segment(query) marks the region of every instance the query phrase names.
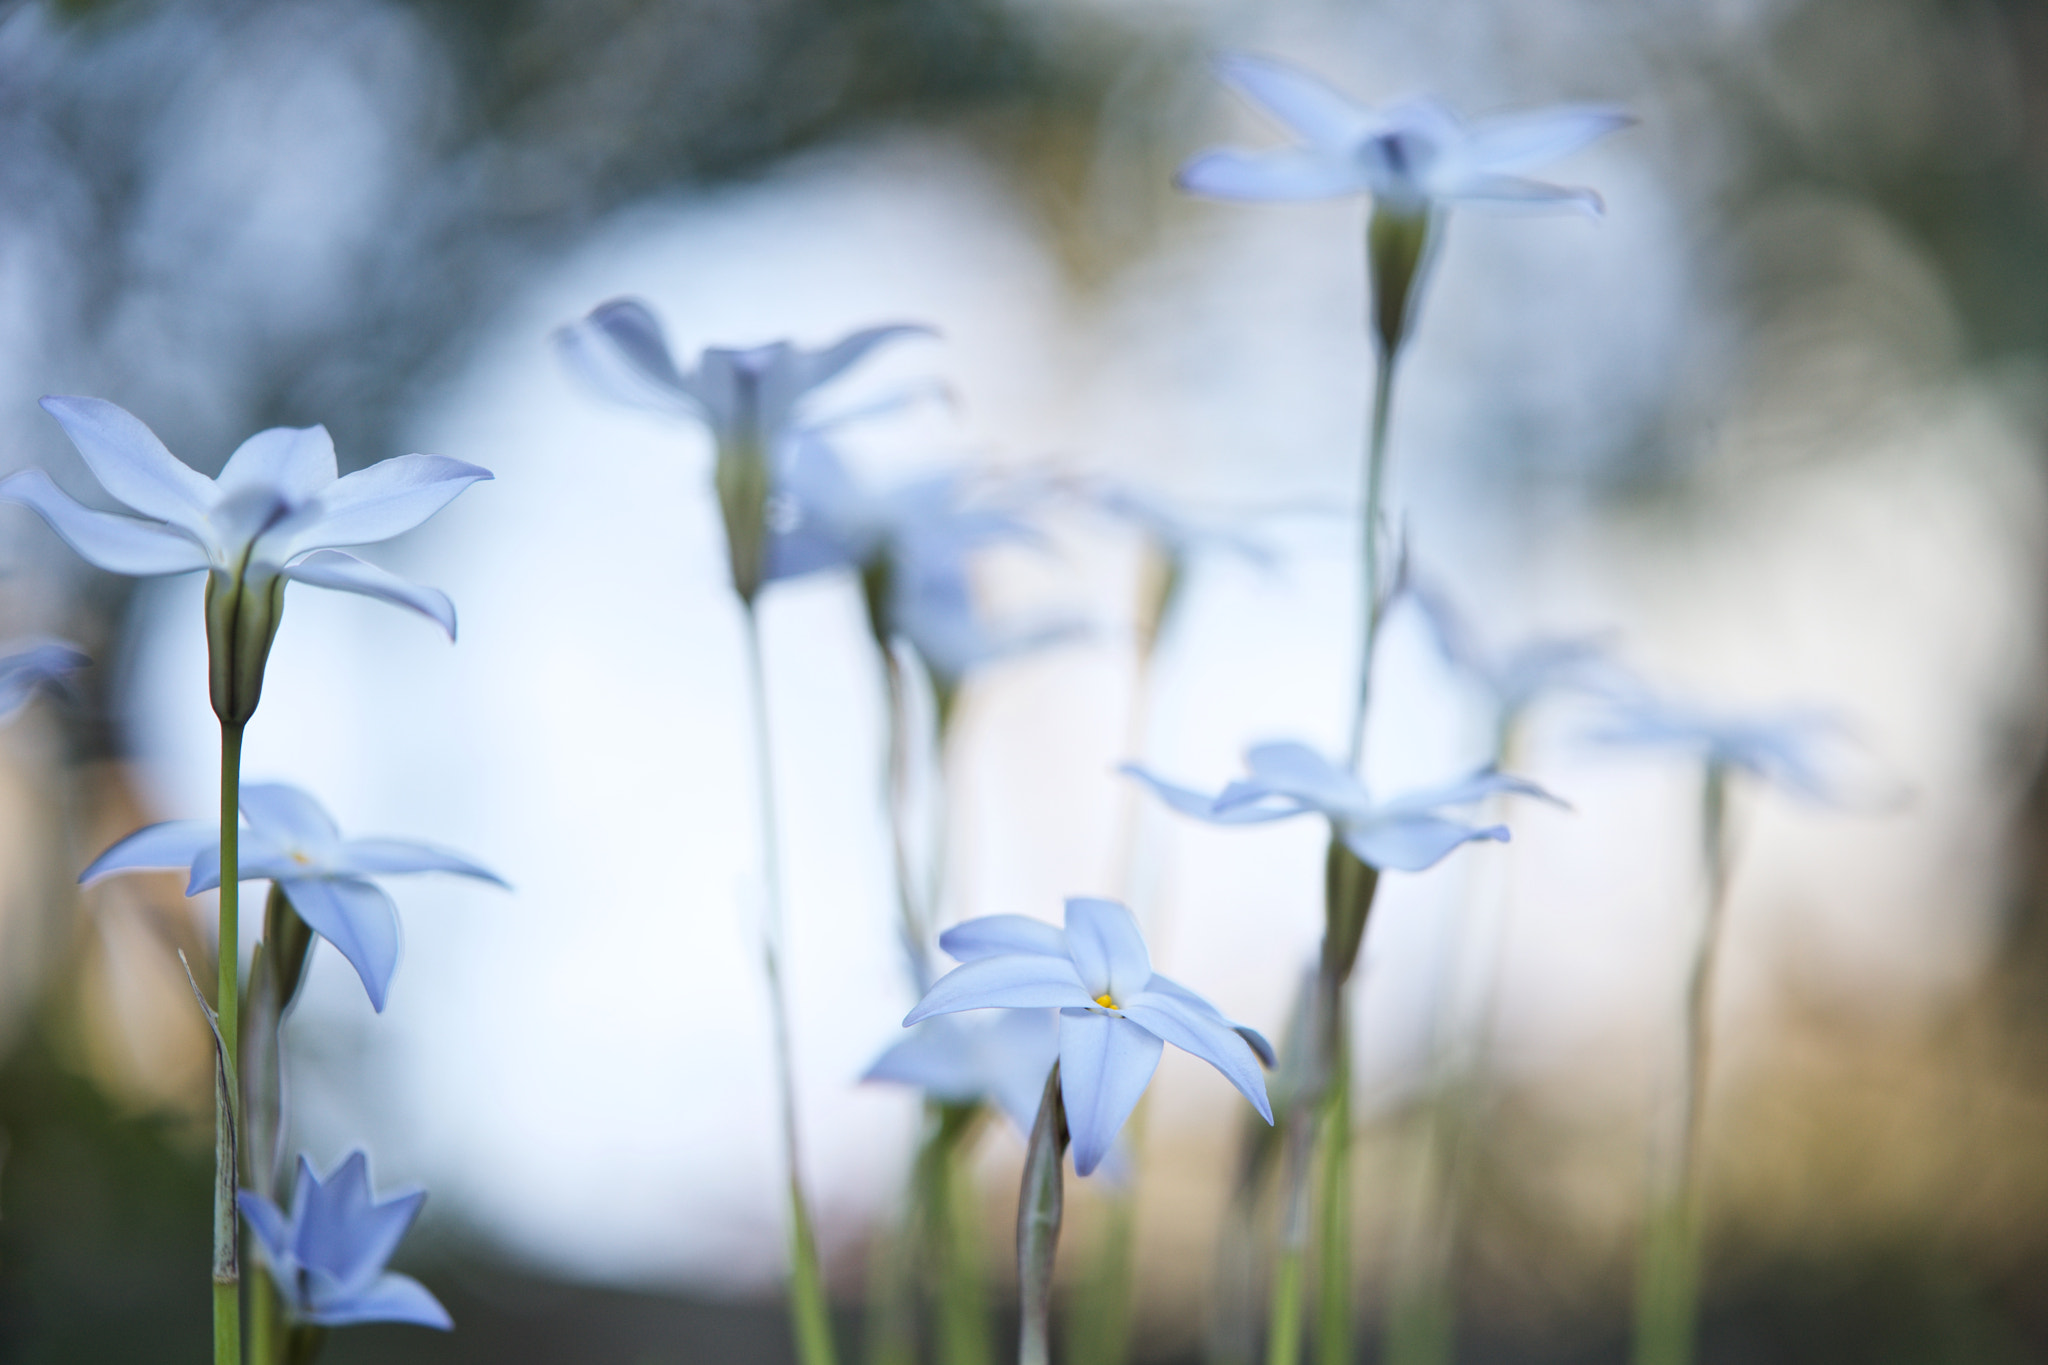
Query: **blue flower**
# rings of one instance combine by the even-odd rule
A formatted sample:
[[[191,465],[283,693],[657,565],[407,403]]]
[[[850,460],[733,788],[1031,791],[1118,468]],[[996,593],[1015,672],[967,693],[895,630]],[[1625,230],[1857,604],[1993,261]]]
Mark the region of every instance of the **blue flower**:
[[[304,1155],[300,1157],[289,1216],[264,1195],[245,1189],[239,1193],[239,1207],[256,1240],[272,1278],[292,1315],[300,1322],[324,1328],[379,1321],[410,1323],[447,1331],[453,1320],[432,1293],[412,1277],[385,1270],[385,1265],[415,1219],[426,1197],[424,1191],[410,1188],[378,1201],[371,1191],[366,1154],[357,1149],[322,1181]]]
[[[1474,826],[1443,816],[1443,808],[1472,804],[1501,792],[1557,800],[1533,782],[1486,768],[1448,785],[1419,791],[1385,802],[1375,802],[1357,777],[1306,746],[1292,741],[1254,745],[1247,753],[1248,778],[1232,782],[1214,797],[1167,782],[1134,763],[1121,769],[1144,782],[1172,808],[1214,824],[1233,825],[1267,822],[1304,814],[1319,814],[1329,819],[1334,833],[1362,862],[1381,870],[1420,871],[1434,865],[1459,845],[1476,840],[1508,841],[1510,834],[1506,825]]]
[[[1026,1134],[1030,1131],[1049,1070],[1059,1054],[1058,1011],[1048,1010],[1007,1010],[993,1017],[944,1015],[925,1020],[876,1060],[861,1079],[909,1085],[940,1102],[959,1104],[993,1101]]]
[[[1823,743],[1843,736],[1841,719],[1818,710],[1789,711],[1773,715],[1730,715],[1644,694],[1617,698],[1608,722],[1593,732],[1595,741],[1619,746],[1676,749],[1696,753],[1709,768],[1744,771],[1812,800],[1834,803],[1842,799],[1817,752]]]
[[[499,876],[460,855],[426,844],[383,838],[343,839],[331,817],[307,793],[283,784],[243,784],[239,796],[247,826],[240,832],[239,853],[241,880],[273,880],[305,924],[336,947],[356,970],[375,1009],[382,1011],[397,963],[400,937],[396,906],[368,877],[391,874],[441,870],[506,886]],[[190,867],[189,896],[220,886],[219,829],[213,822],[190,820],[159,823],[136,831],[106,850],[79,877],[83,884],[120,872]]]
[[[71,674],[90,665],[90,658],[73,644],[59,640],[18,641],[0,657],[0,724],[10,720],[25,706],[40,685],[65,686]]]
[[[266,591],[278,577],[377,598],[423,613],[454,637],[456,613],[445,594],[407,582],[335,548],[383,541],[420,525],[472,483],[493,477],[482,468],[444,457],[414,454],[391,458],[340,478],[332,440],[324,427],[267,429],[244,441],[213,480],[174,457],[142,422],[113,403],[90,397],[45,397],[41,405],[58,421],[105,490],[139,517],[90,510],[60,490],[41,469],[23,470],[0,482],[0,498],[29,506],[87,561],[112,572],[145,577],[206,569],[220,582]]]
[[[1483,686],[1493,702],[1503,732],[1545,695],[1572,692],[1611,696],[1624,677],[1599,638],[1584,636],[1533,636],[1505,649],[1487,649],[1475,639],[1463,617],[1440,592],[1409,577],[1404,589],[1420,608],[1445,659]]]
[[[1520,173],[1565,155],[1633,121],[1625,112],[1602,106],[1564,106],[1467,124],[1434,100],[1414,99],[1379,109],[1360,104],[1296,66],[1269,59],[1233,53],[1216,64],[1223,79],[1300,138],[1294,146],[1255,152],[1227,148],[1203,153],[1183,166],[1177,182],[1187,191],[1215,198],[1262,201],[1318,199],[1369,193],[1378,208],[1406,217],[1422,217],[1440,202],[1459,201],[1600,211],[1600,197],[1589,189],[1561,187],[1523,177]]]
[[[937,1015],[982,1008],[1059,1009],[1058,1048],[1062,1094],[1077,1174],[1088,1175],[1101,1162],[1149,1082],[1167,1040],[1215,1066],[1270,1123],[1272,1115],[1259,1062],[1272,1059],[1271,1047],[1255,1031],[1233,1024],[1206,1000],[1154,971],[1136,920],[1124,906],[1107,900],[1076,897],[1066,901],[1064,930],[1018,915],[996,915],[964,922],[941,935],[941,946],[963,964],[935,983],[904,1021],[907,1027]]]

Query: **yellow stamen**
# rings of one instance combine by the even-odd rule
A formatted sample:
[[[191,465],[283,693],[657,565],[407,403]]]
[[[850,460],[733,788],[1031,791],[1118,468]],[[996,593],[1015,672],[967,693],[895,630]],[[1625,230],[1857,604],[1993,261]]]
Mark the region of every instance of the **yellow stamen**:
[[[1110,994],[1106,992],[1094,998],[1096,1003],[1106,1009],[1113,1009],[1117,1008]]]
[[[300,865],[311,865],[313,861],[309,856],[298,850],[291,850],[290,856],[294,862]]]

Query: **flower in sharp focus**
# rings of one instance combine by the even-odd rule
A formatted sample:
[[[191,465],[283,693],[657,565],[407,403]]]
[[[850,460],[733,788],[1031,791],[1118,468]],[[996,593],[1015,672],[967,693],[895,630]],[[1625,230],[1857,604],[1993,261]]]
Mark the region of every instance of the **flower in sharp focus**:
[[[889,340],[932,332],[919,324],[888,324],[858,331],[825,348],[809,351],[784,340],[745,349],[706,348],[694,369],[684,370],[676,364],[657,318],[643,302],[618,298],[599,306],[584,318],[557,331],[554,344],[568,366],[600,394],[617,402],[703,421],[715,446],[714,479],[726,527],[735,589],[750,603],[767,575],[768,502],[795,436],[828,420],[815,410],[814,395]]]
[[[1361,104],[1290,63],[1233,53],[1217,62],[1221,78],[1297,135],[1296,145],[1264,151],[1221,149],[1202,153],[1183,166],[1177,181],[1184,190],[1215,198],[1264,201],[1317,199],[1369,193],[1378,208],[1409,217],[1424,216],[1434,204],[1456,201],[1601,211],[1600,197],[1590,189],[1559,187],[1521,175],[1633,122],[1629,115],[1605,106],[1564,106],[1466,123],[1434,100],[1413,99],[1378,109]]]
[[[1442,815],[1443,809],[1473,804],[1499,792],[1525,795],[1563,804],[1531,781],[1486,768],[1449,785],[1421,790],[1384,802],[1375,801],[1358,778],[1307,746],[1292,741],[1254,745],[1247,753],[1248,777],[1232,782],[1214,797],[1163,780],[1137,764],[1125,764],[1122,771],[1144,782],[1172,808],[1210,823],[1232,825],[1259,823],[1316,813],[1329,819],[1335,834],[1362,862],[1381,870],[1420,871],[1434,865],[1458,846],[1476,840],[1508,841],[1510,834],[1505,825],[1475,826]]]
[[[935,983],[904,1021],[907,1027],[935,1016],[983,1008],[1059,1009],[1058,1048],[1062,1095],[1077,1173],[1086,1176],[1099,1165],[1147,1086],[1168,1040],[1215,1066],[1270,1123],[1272,1115],[1259,1062],[1272,1059],[1271,1048],[1252,1030],[1232,1023],[1203,998],[1154,971],[1135,918],[1121,904],[1077,896],[1066,901],[1064,930],[1018,915],[997,915],[964,922],[941,935],[941,946],[963,964]]]
[[[244,1189],[239,1193],[239,1209],[254,1236],[275,1285],[295,1320],[323,1328],[368,1322],[405,1322],[449,1331],[453,1320],[432,1293],[411,1277],[386,1270],[385,1265],[419,1213],[426,1196],[421,1189],[406,1189],[379,1200],[372,1194],[366,1154],[353,1151],[323,1180],[302,1155],[288,1214],[262,1194]]]
[[[412,584],[334,548],[380,542],[420,525],[472,483],[493,477],[482,468],[445,457],[417,454],[394,457],[339,478],[332,440],[324,427],[272,428],[253,435],[232,454],[217,479],[210,479],[174,457],[141,421],[113,403],[90,397],[45,397],[41,405],[59,422],[100,484],[139,518],[89,509],[60,490],[41,469],[21,470],[0,483],[0,498],[28,505],[86,560],[112,572],[146,577],[207,569],[220,580],[258,585],[278,577],[378,598],[425,614],[454,637],[455,611],[446,594]]]
[[[1696,753],[1709,768],[1744,771],[1812,800],[1837,803],[1842,795],[1829,777],[1818,750],[1826,743],[1844,738],[1845,730],[1840,718],[1820,710],[1791,711],[1772,715],[1734,715],[1718,713],[1646,694],[1617,697],[1607,721],[1590,735],[1597,742],[1628,747],[1674,749]]]
[[[400,938],[396,907],[388,895],[368,878],[387,874],[445,871],[507,886],[496,874],[455,853],[427,844],[384,838],[344,839],[330,816],[307,793],[283,784],[243,784],[240,795],[246,826],[239,832],[240,879],[274,881],[304,923],[336,947],[356,970],[375,1009],[382,1012],[397,962]],[[219,829],[213,822],[188,820],[159,823],[137,831],[108,848],[79,876],[82,883],[126,871],[190,868],[189,896],[220,886]]]
[[[0,653],[0,724],[10,720],[24,708],[39,686],[66,687],[71,674],[90,665],[90,658],[73,644],[59,640],[18,641]]]

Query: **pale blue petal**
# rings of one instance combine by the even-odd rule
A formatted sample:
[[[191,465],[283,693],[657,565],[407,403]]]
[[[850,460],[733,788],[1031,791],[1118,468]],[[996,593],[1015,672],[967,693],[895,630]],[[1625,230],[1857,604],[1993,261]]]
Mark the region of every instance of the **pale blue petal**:
[[[1256,744],[1247,751],[1246,763],[1254,783],[1270,792],[1294,798],[1329,814],[1364,809],[1369,803],[1364,787],[1353,774],[1337,766],[1308,746],[1291,740]]]
[[[1488,767],[1446,785],[1411,792],[1384,804],[1375,815],[1391,815],[1409,813],[1427,813],[1441,807],[1471,804],[1498,794],[1510,794],[1527,796],[1568,808],[1566,803],[1533,781]]]
[[[382,1012],[399,954],[399,926],[395,905],[385,893],[369,882],[341,877],[278,881],[289,902],[310,928],[334,945],[356,970],[375,1010]]]
[[[259,432],[247,439],[230,457],[216,482],[221,493],[227,495],[246,490],[264,489],[280,496],[290,506],[305,502],[336,481],[338,470],[332,438],[323,424],[305,428],[275,427]]]
[[[208,514],[218,498],[214,482],[177,459],[139,419],[111,402],[91,397],[47,396],[40,405],[58,421],[106,492],[137,512],[166,523],[206,543],[209,537]]]
[[[1035,1008],[1085,1005],[1093,1002],[1069,959],[1035,955],[1003,955],[964,963],[937,981],[904,1020],[905,1027],[935,1015],[973,1009],[1005,1007]]]
[[[945,1014],[917,1024],[906,1037],[883,1052],[863,1075],[862,1080],[909,1085],[940,1101],[963,1103],[977,1101],[986,1093],[986,1079],[980,1066],[980,1051],[970,1033],[977,1020]]]
[[[318,550],[280,569],[285,577],[317,586],[371,597],[413,610],[442,626],[451,641],[456,637],[456,616],[452,602],[444,592],[415,584],[340,551]]]
[[[337,853],[333,866],[336,872],[364,875],[441,871],[477,878],[509,889],[509,883],[495,873],[475,862],[451,851],[428,844],[394,839],[366,838],[345,841]]]
[[[1328,151],[1342,151],[1354,146],[1381,126],[1380,115],[1292,64],[1245,54],[1230,54],[1217,59],[1216,70],[1224,80],[1274,116],[1310,144]]]
[[[1521,172],[1567,155],[1596,140],[1635,123],[1634,117],[1619,109],[1606,106],[1562,106],[1479,121],[1471,126],[1460,150],[1460,156],[1474,172]]]
[[[1127,1017],[1155,1035],[1212,1064],[1244,1095],[1270,1124],[1273,1117],[1259,1060],[1250,1044],[1205,1001],[1200,1009],[1189,1006],[1176,994],[1156,990],[1141,992],[1122,1006]]]
[[[1202,153],[1184,164],[1175,177],[1175,184],[1185,192],[1216,199],[1257,202],[1279,202],[1318,200],[1363,193],[1369,184],[1363,165],[1355,159],[1308,148],[1286,148],[1257,152],[1226,148]]]
[[[1482,840],[1507,842],[1511,836],[1507,826],[1476,827],[1428,814],[1402,814],[1339,826],[1339,833],[1348,848],[1366,863],[1378,869],[1414,872],[1428,869],[1463,843]]]
[[[1252,824],[1282,819],[1305,813],[1305,807],[1296,804],[1284,807],[1244,804],[1218,809],[1217,799],[1161,779],[1139,764],[1127,763],[1120,766],[1119,771],[1144,783],[1169,806],[1177,811],[1211,823],[1226,825]]]
[[[1083,985],[1094,997],[1106,994],[1119,1003],[1127,996],[1136,994],[1145,988],[1153,976],[1149,955],[1136,919],[1124,905],[1101,898],[1073,897],[1065,901],[1066,941]]]
[[[340,831],[332,818],[318,802],[303,790],[282,783],[244,783],[240,790],[240,809],[253,831],[266,836],[287,848],[295,848],[313,855],[322,863],[340,842]]]
[[[1045,1087],[1046,1079],[1059,1054],[1059,1012],[1051,1010],[1007,1010],[990,1019],[981,1042],[989,1084],[987,1093],[1026,1136],[1030,1133]]]
[[[116,873],[141,870],[182,870],[190,868],[203,851],[211,849],[218,859],[218,826],[210,821],[182,820],[158,823],[139,829],[109,847],[80,874],[79,881],[84,885]]]
[[[601,305],[576,323],[560,328],[554,335],[555,348],[569,371],[602,397],[615,402],[676,415],[707,416],[695,383],[677,369],[657,318],[645,305],[634,299],[616,299]]]
[[[237,1206],[264,1252],[266,1260],[273,1266],[279,1266],[294,1257],[293,1240],[288,1220],[282,1210],[267,1197],[259,1193],[245,1189],[238,1191]]]
[[[314,549],[367,544],[386,540],[420,525],[474,483],[494,479],[490,471],[462,461],[436,455],[410,454],[386,459],[336,481],[318,497],[318,517],[293,535],[286,555]]]
[[[934,329],[923,324],[898,323],[881,325],[854,332],[833,345],[816,352],[802,354],[798,362],[796,381],[801,388],[807,390],[823,386],[856,364],[879,346],[893,340],[913,336],[937,336]]]
[[[1441,197],[1465,203],[1536,210],[1568,210],[1599,218],[1604,212],[1604,204],[1599,194],[1589,188],[1560,186],[1514,176],[1486,174],[1471,174],[1456,177],[1434,187]]]
[[[317,1326],[332,1327],[371,1322],[400,1322],[449,1331],[454,1325],[451,1316],[430,1291],[412,1277],[388,1271],[366,1289],[330,1303],[316,1306],[304,1315],[305,1321]]]
[[[74,645],[60,641],[47,641],[38,644],[16,643],[23,646],[0,658],[0,721],[4,721],[26,705],[38,687],[48,685],[60,690],[66,690],[68,675],[90,665],[91,659]]]
[[[1062,1096],[1072,1143],[1072,1154],[1077,1175],[1088,1176],[1103,1159],[1151,1079],[1163,1050],[1161,1038],[1133,1022],[1092,1008],[1062,1011],[1059,1033]]]
[[[952,926],[939,936],[940,947],[959,961],[967,962],[1005,954],[1031,954],[1068,960],[1069,952],[1065,932],[1058,927],[1022,915],[1004,914],[981,917]]]
[[[87,508],[60,490],[40,468],[21,471],[0,482],[0,500],[15,501],[35,511],[78,555],[100,568],[125,575],[148,576],[186,572],[208,567],[209,558],[199,542],[166,526]]]

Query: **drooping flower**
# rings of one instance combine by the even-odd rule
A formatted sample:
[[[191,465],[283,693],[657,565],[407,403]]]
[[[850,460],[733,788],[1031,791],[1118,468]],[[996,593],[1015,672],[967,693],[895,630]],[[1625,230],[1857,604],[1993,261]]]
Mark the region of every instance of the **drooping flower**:
[[[323,1180],[304,1156],[300,1156],[289,1214],[261,1193],[245,1189],[239,1193],[239,1209],[253,1234],[272,1279],[294,1320],[322,1328],[381,1321],[410,1323],[442,1330],[452,1330],[453,1320],[432,1293],[412,1277],[386,1270],[386,1264],[417,1216],[426,1196],[422,1189],[405,1189],[379,1200],[372,1193],[366,1154],[356,1149]]]
[[[1627,113],[1605,106],[1564,106],[1467,123],[1433,99],[1412,99],[1378,109],[1359,103],[1295,65],[1245,54],[1230,54],[1217,61],[1218,72],[1227,83],[1287,127],[1299,140],[1294,146],[1262,151],[1223,149],[1202,153],[1184,165],[1177,180],[1183,189],[1208,197],[1263,201],[1320,199],[1368,193],[1378,209],[1417,218],[1442,202],[1479,202],[1600,212],[1601,198],[1591,189],[1562,187],[1526,178],[1521,173],[1564,156],[1633,121]]]
[[[239,832],[240,879],[274,881],[303,921],[340,951],[357,972],[375,1010],[382,1011],[397,963],[400,937],[396,907],[388,895],[368,878],[389,874],[443,871],[507,886],[495,873],[457,854],[428,844],[385,838],[344,839],[329,814],[303,791],[283,784],[243,784],[239,793],[246,826]],[[132,833],[102,853],[79,877],[84,884],[119,872],[189,868],[188,896],[215,888],[221,883],[219,828],[213,821],[183,820],[154,824]]]
[[[492,478],[488,470],[449,458],[417,454],[391,458],[339,478],[332,440],[324,427],[266,429],[244,441],[213,480],[174,457],[141,421],[113,403],[90,397],[45,397],[41,405],[58,421],[106,492],[140,515],[134,517],[89,509],[62,492],[40,468],[21,471],[0,482],[0,498],[29,506],[87,561],[113,572],[144,577],[208,569],[207,617],[214,706],[224,721],[245,721],[254,710],[287,579],[368,596],[419,611],[455,635],[455,611],[445,593],[416,585],[334,548],[384,541],[419,525],[474,482]]]
[[[1135,918],[1120,903],[1076,896],[1065,903],[1065,930],[1018,915],[996,915],[964,922],[941,935],[941,946],[963,964],[935,983],[904,1021],[907,1027],[934,1016],[982,1008],[1059,1009],[1058,1044],[1061,1090],[1077,1173],[1085,1176],[1098,1167],[1146,1087],[1168,1040],[1215,1066],[1270,1123],[1272,1116],[1259,1061],[1272,1059],[1271,1048],[1255,1031],[1232,1023],[1204,998],[1154,971]]]
[[[1444,816],[1443,809],[1473,804],[1499,792],[1525,795],[1556,802],[1556,798],[1528,780],[1486,768],[1445,786],[1420,790],[1382,803],[1374,800],[1358,777],[1296,741],[1254,745],[1247,753],[1248,778],[1233,781],[1214,797],[1165,781],[1137,764],[1125,764],[1122,771],[1142,781],[1175,810],[1215,824],[1238,826],[1318,813],[1330,820],[1335,835],[1362,862],[1381,870],[1420,871],[1434,865],[1459,845],[1478,840],[1508,841],[1510,834],[1506,825],[1475,826]]]
[[[614,401],[704,422],[715,446],[714,481],[726,527],[733,585],[749,604],[768,575],[769,501],[795,436],[823,422],[813,396],[886,341],[931,331],[917,324],[889,324],[854,332],[833,345],[812,352],[784,340],[746,349],[706,348],[694,369],[685,371],[676,364],[657,318],[646,305],[635,299],[614,299],[555,334],[556,347],[567,365],[602,395]]]
[[[1030,1131],[1049,1070],[1059,1054],[1058,1011],[1048,1010],[1006,1010],[993,1016],[943,1014],[918,1023],[905,1038],[885,1051],[864,1074],[862,1080],[908,1085],[941,1102],[959,1104],[993,1102],[1026,1134]]]
[[[1721,713],[1645,693],[1617,697],[1606,723],[1591,733],[1597,742],[1626,747],[1674,749],[1694,753],[1711,769],[1744,771],[1810,800],[1837,803],[1841,798],[1818,751],[1826,741],[1842,739],[1844,728],[1840,718],[1821,710],[1797,710],[1768,715]]]
[[[17,641],[0,652],[0,724],[9,721],[26,705],[39,686],[64,687],[71,674],[90,665],[90,658],[76,646],[61,640]]]

